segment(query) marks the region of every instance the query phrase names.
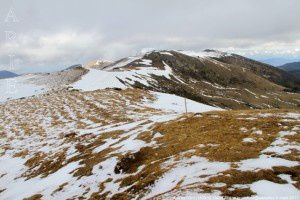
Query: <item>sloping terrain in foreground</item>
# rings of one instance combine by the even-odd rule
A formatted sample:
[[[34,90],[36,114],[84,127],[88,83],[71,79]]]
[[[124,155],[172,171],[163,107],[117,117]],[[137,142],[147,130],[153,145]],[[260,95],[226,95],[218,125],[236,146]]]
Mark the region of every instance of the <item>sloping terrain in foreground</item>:
[[[75,89],[62,89],[45,94],[18,100],[12,100],[0,105],[0,199],[135,199],[171,199],[177,197],[201,198],[246,197],[281,197],[295,199],[300,195],[299,137],[300,129],[300,112],[296,110],[277,110],[227,111],[188,100],[187,104],[190,112],[184,115],[184,99],[173,95],[134,89],[107,89],[83,92]]]

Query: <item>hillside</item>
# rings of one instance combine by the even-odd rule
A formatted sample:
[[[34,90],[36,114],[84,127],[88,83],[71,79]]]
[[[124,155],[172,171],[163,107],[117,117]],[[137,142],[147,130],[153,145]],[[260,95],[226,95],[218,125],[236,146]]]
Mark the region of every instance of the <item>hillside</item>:
[[[209,50],[203,52],[171,51],[155,51],[147,53],[143,55],[124,58],[114,62],[102,61],[94,61],[87,64],[85,68],[80,67],[65,71],[48,74],[39,74],[31,75],[29,88],[36,87],[33,92],[29,92],[27,96],[47,92],[49,88],[62,87],[73,87],[79,89],[101,89],[117,87],[122,88],[132,87],[173,94],[191,99],[195,101],[222,108],[239,109],[257,108],[261,109],[268,108],[292,108],[299,107],[299,101],[300,95],[298,91],[299,85],[298,81],[291,75],[284,71],[265,64],[236,55]],[[7,94],[2,97],[3,100],[8,99],[19,98],[26,95],[21,93],[16,96]],[[17,84],[22,79],[26,78],[23,76],[16,79]],[[21,81],[21,88],[25,87],[24,81]],[[23,88],[18,90],[25,91]],[[6,90],[5,86],[2,90]],[[44,88],[41,92],[41,87]]]
[[[5,80],[5,79],[0,80],[0,91],[1,95],[0,98],[0,103],[13,99],[22,98],[45,93],[53,89],[55,90],[67,87],[67,85],[72,83],[78,80],[83,74],[87,73],[87,69],[80,67],[70,69],[57,72],[49,73],[45,73],[27,74]]]
[[[259,59],[260,62],[264,63],[277,67],[279,67],[287,63],[296,62],[300,60],[296,58],[292,58],[276,57],[270,57],[272,58],[263,59]]]
[[[3,70],[1,71],[0,72],[0,79],[4,79],[9,78],[16,77],[19,75],[17,74],[9,71]]]
[[[270,81],[288,88],[298,91],[300,90],[300,81],[295,78],[288,73],[276,67],[269,65],[253,60],[234,54],[229,55],[231,56],[224,56],[219,59],[221,61],[227,63],[232,64],[249,69],[251,72]]]
[[[300,112],[295,110],[219,111],[220,109],[189,101],[188,106],[193,112],[184,115],[184,100],[174,95],[152,92],[136,89],[117,90],[113,89],[82,92],[75,90],[52,91],[47,94],[8,102],[0,106],[0,163],[0,198],[5,199],[21,199],[30,197],[34,199],[135,199],[172,199],[178,197],[196,198],[247,197],[279,196],[292,198],[299,195],[299,130]]]
[[[294,62],[292,63],[288,63],[279,67],[280,68],[283,70],[287,71],[290,75],[294,76],[299,82],[300,80],[300,62]]]
[[[154,51],[140,55],[124,58],[114,62],[97,60],[81,66],[77,65],[62,71],[51,73],[28,74],[9,79],[15,84],[14,91],[7,90],[7,80],[0,80],[0,190],[0,199],[126,199],[173,199],[180,198],[195,199],[262,198],[266,197],[271,198],[297,199],[300,194],[300,150],[299,145],[300,119],[298,82],[289,74],[279,69],[236,55],[217,51],[207,50],[203,52],[179,51]]]
[[[105,67],[101,70],[92,70],[78,82],[73,85],[75,88],[82,89],[80,85],[83,85],[83,90],[86,86],[94,89],[110,87],[118,87],[122,88],[131,87],[139,88],[174,94],[194,100],[199,102],[218,107],[235,109],[258,108],[294,108],[299,106],[299,93],[285,92],[288,91],[295,91],[300,85],[287,73],[283,71],[264,64],[241,57],[236,63],[230,63],[233,59],[232,55],[219,52],[203,52],[199,53],[171,51],[164,51],[158,52],[154,51],[139,57],[131,57],[130,59],[119,61],[114,64]],[[247,64],[242,65],[243,61]],[[284,82],[282,86],[280,82]]]
[[[300,70],[300,62],[291,62],[293,63],[288,63],[278,67],[286,71],[291,72],[296,70]]]

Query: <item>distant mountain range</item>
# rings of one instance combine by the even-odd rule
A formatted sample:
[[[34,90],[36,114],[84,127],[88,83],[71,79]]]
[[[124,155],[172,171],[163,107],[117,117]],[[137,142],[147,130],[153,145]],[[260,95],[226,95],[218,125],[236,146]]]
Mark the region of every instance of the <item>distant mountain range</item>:
[[[287,63],[297,62],[300,61],[300,58],[284,58],[274,57],[276,58],[261,59],[257,59],[261,62],[274,66],[278,67],[283,65]]]
[[[3,70],[1,71],[0,72],[0,79],[10,78],[20,76],[17,74],[9,71]]]
[[[288,63],[281,66],[279,68],[286,71],[295,77],[299,80],[300,80],[300,62],[291,62],[293,63]]]

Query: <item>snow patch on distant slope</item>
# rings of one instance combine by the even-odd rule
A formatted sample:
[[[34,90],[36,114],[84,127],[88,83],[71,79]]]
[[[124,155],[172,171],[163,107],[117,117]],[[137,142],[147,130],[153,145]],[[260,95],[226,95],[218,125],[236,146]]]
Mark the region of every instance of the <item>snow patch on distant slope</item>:
[[[105,66],[105,70],[111,70],[123,67],[131,63],[131,62],[135,62],[134,61],[139,59],[143,56],[130,56],[132,57],[125,58],[116,62],[110,66],[106,67]]]
[[[181,97],[171,94],[161,93],[157,92],[153,92],[154,96],[158,99],[157,100],[146,105],[156,109],[160,109],[166,111],[171,111],[179,113],[184,113],[185,111],[185,101],[183,97]],[[209,111],[224,110],[219,108],[207,105],[193,101],[189,99],[186,99],[187,107],[187,111],[190,112],[205,112]]]
[[[25,75],[13,78],[7,79],[1,79],[0,82],[0,94],[1,92],[0,99],[0,103],[4,102],[11,99],[16,99],[24,97],[28,97],[34,95],[40,94],[47,91],[47,87],[46,86],[38,85],[31,83],[30,80],[36,78],[37,76],[38,75],[27,74],[29,75]]]
[[[205,58],[210,57],[221,58],[219,57],[229,56],[230,54],[224,52],[216,51],[202,51],[198,52],[192,51],[177,51],[180,53],[193,57]]]
[[[75,89],[81,89],[85,91],[91,91],[99,89],[111,88],[114,87],[125,88],[125,86],[118,80],[117,76],[122,74],[122,72],[112,72],[101,70],[94,69],[90,69],[90,71],[79,80],[72,85]]]
[[[157,68],[151,67],[141,67],[141,68],[128,71],[129,70],[119,71],[114,71],[100,70],[92,69],[84,76],[78,81],[71,85],[77,89],[81,89],[85,91],[91,91],[99,89],[111,88],[115,87],[122,88],[130,87],[129,85],[134,83],[139,82],[149,87],[149,81],[155,81],[151,77],[151,75],[163,76],[169,79],[171,78],[170,76],[172,73],[172,69],[166,65],[164,71]],[[129,84],[127,86],[123,84],[120,80],[121,80]]]

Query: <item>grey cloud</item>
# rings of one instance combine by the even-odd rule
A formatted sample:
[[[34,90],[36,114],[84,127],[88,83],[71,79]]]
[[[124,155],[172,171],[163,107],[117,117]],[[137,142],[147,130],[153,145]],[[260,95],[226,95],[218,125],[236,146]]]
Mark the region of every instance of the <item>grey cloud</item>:
[[[96,58],[115,59],[133,54],[147,48],[164,49],[179,49],[200,50],[208,48],[216,48],[222,50],[227,50],[248,55],[258,54],[269,56],[290,54],[300,57],[299,46],[300,25],[298,21],[300,17],[299,11],[300,1],[296,0],[229,0],[225,1],[211,0],[113,0],[106,1],[96,0],[83,1],[79,0],[59,0],[51,1],[29,0],[25,1],[21,0],[10,1],[0,0],[0,16],[2,20],[0,27],[3,32],[0,42],[0,68],[7,68],[7,54],[14,53],[18,59],[16,63],[16,68],[19,72],[52,70],[76,63],[83,63]],[[12,6],[20,22],[15,24],[4,23],[5,16]],[[18,36],[14,42],[6,42],[4,30],[14,30]]]

